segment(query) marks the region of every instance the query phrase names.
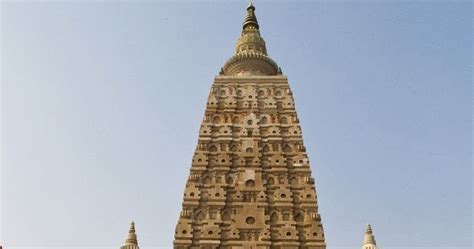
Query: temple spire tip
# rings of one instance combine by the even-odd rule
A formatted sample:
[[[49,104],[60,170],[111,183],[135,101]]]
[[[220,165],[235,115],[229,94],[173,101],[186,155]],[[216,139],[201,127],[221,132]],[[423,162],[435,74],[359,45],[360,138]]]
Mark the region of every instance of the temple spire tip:
[[[130,225],[127,237],[124,244],[121,248],[122,249],[138,249],[138,242],[135,227],[135,223],[133,220]]]
[[[245,30],[249,28],[254,28],[258,30],[259,29],[259,25],[254,11],[255,11],[255,8],[251,0],[247,8],[247,14],[245,18],[243,26],[243,30]]]
[[[367,225],[364,238],[363,247],[365,249],[369,248],[370,249],[376,249],[377,243],[376,245],[375,237],[374,237],[372,229],[371,224],[367,224]]]
[[[251,8],[255,9],[254,4],[253,6],[253,2],[254,1],[250,0],[248,5],[247,8],[247,9]]]

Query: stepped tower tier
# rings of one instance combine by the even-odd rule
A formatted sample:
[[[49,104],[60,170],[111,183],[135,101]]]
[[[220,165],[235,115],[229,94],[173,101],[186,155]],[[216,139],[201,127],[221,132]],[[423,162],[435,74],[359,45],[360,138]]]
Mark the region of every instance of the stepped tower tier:
[[[277,64],[268,57],[264,40],[261,38],[254,5],[250,5],[247,9],[242,34],[237,43],[235,55],[229,59],[211,87],[203,120],[200,128],[198,142],[193,158],[189,176],[186,183],[182,209],[175,232],[174,249],[325,249],[326,247],[321,219],[318,209],[315,181],[312,176],[292,93],[286,77],[280,73]]]

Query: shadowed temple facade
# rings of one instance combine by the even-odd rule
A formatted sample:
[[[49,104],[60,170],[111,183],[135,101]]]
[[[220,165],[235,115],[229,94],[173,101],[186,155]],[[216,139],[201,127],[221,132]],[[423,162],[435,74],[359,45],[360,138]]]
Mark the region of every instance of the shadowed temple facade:
[[[185,187],[182,207],[176,227],[173,245],[175,249],[326,249],[326,243],[321,216],[318,211],[317,193],[304,143],[292,93],[288,81],[275,61],[269,57],[264,40],[260,34],[260,29],[255,13],[255,6],[249,4],[240,36],[237,42],[234,55],[227,60],[211,87],[189,175]],[[133,222],[128,237],[122,249],[139,249]],[[376,249],[370,225],[365,236],[363,249]]]

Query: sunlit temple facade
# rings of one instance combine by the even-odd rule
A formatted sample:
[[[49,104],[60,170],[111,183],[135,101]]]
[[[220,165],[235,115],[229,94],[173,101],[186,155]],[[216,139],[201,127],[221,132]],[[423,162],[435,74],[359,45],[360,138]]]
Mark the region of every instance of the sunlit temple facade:
[[[326,249],[326,243],[321,216],[318,210],[317,194],[308,156],[305,147],[292,93],[286,77],[276,62],[268,55],[265,42],[260,33],[260,28],[255,13],[255,8],[251,3],[247,8],[241,34],[237,42],[234,53],[222,67],[211,88],[188,178],[185,187],[181,211],[176,226],[173,245],[174,249]],[[125,243],[120,249],[139,249],[134,223],[132,223]],[[376,249],[376,243],[369,224],[364,238],[362,249]]]

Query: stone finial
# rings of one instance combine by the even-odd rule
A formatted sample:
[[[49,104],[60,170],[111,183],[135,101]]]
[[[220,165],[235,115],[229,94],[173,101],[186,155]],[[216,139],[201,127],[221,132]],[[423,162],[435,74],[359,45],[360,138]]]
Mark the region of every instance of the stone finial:
[[[247,14],[245,20],[244,19],[243,30],[244,30],[249,26],[253,26],[254,28],[259,29],[259,27],[257,19],[254,10],[255,12],[255,8],[251,1],[249,4],[247,8]]]
[[[243,24],[241,36],[239,38],[235,47],[235,53],[224,65],[221,75],[234,76],[257,75],[275,75],[279,74],[279,66],[268,56],[265,41],[260,35],[259,26],[255,12],[255,7],[251,2],[247,8],[247,12]]]
[[[371,226],[372,225],[368,224],[366,230],[364,238],[364,240],[362,249],[376,249],[377,247],[376,243]]]
[[[120,249],[139,249],[137,237],[135,228],[135,224],[132,220],[132,222],[130,226],[127,238],[124,244]]]

